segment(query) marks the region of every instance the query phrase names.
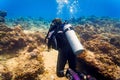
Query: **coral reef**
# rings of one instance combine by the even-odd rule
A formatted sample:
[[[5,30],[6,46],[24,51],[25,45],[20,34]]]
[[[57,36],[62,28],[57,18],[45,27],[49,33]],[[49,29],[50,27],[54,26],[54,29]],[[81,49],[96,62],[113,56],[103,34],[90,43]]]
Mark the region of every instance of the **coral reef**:
[[[29,17],[25,18],[21,17],[19,18],[7,19],[6,21],[7,27],[4,23],[3,25],[4,19],[4,17],[8,14],[0,12],[1,17],[0,22],[3,21],[0,25],[0,76],[0,80],[37,80],[38,75],[40,74],[40,75],[44,72],[44,68],[43,61],[41,53],[44,49],[43,47],[45,42],[44,41],[44,35],[48,29],[49,21],[47,21],[40,17],[41,18],[33,18]],[[79,62],[78,69],[82,72],[86,74],[89,74],[93,76],[98,80],[120,80],[120,29],[120,20],[116,18],[91,16],[89,17],[81,17],[77,19],[73,19],[69,20],[76,26],[75,30],[80,38],[81,42],[84,46],[86,50],[84,53],[78,56]]]
[[[10,66],[8,67],[9,73],[10,71],[13,76],[12,77],[13,80],[22,80],[20,79],[25,80],[30,80],[30,79],[34,80],[37,76],[38,74],[42,74],[44,71],[43,63],[41,59],[41,61],[39,61],[36,59],[41,57],[39,56],[40,57],[37,56],[33,58],[31,55],[31,53],[24,53],[19,56],[15,58],[10,59],[7,61],[6,62],[6,66]],[[34,53],[39,55],[39,53],[33,52]]]
[[[86,52],[80,55],[79,56],[79,68],[85,68],[82,70],[86,70],[82,72],[84,72],[93,75],[99,80],[119,80],[120,78],[120,58],[119,60],[120,54],[119,55],[120,51],[120,28],[118,24],[120,21],[119,20],[106,17],[100,18],[93,16],[94,17],[82,18],[78,19],[79,25],[76,27],[75,28],[76,31],[80,36],[81,41],[84,46],[87,50]]]
[[[32,30],[37,31],[38,31],[38,30],[42,32],[48,29],[50,23],[49,22],[49,21],[44,19],[40,17],[39,18],[29,17],[17,17],[19,18],[14,18],[10,19],[12,18],[7,18],[6,20],[6,24],[10,27],[15,27],[13,26],[21,25],[21,27],[25,30],[29,30],[34,31]]]
[[[118,48],[120,48],[120,36],[114,36],[110,38],[110,44],[111,44],[117,47]]]
[[[14,50],[21,47],[25,47],[26,46],[26,42],[25,44],[26,40],[25,36],[26,38],[25,34],[24,34],[19,26],[17,26],[13,29],[9,28],[4,25],[0,25],[0,53],[2,53],[10,50]]]
[[[42,56],[38,53],[39,51],[38,52],[34,51],[32,53],[36,54],[36,57],[31,56],[31,53],[26,53],[28,52],[23,53],[19,53],[19,56],[17,57],[12,58],[5,61],[5,62],[7,62],[0,66],[1,69],[0,70],[1,77],[0,75],[1,80],[35,80],[37,78],[38,74],[42,74],[44,71],[43,63],[42,58]]]
[[[24,31],[20,25],[18,25],[13,28],[9,28],[4,24],[0,24],[0,80],[36,80],[38,75],[42,74],[44,71],[44,66],[42,57],[41,52],[45,49],[41,46],[44,44],[44,34],[40,32],[38,32]]]
[[[5,16],[7,16],[7,12],[3,11],[0,11],[0,23],[3,22],[4,24],[5,20]]]
[[[7,16],[7,12],[5,11],[0,11],[0,16],[3,17]]]

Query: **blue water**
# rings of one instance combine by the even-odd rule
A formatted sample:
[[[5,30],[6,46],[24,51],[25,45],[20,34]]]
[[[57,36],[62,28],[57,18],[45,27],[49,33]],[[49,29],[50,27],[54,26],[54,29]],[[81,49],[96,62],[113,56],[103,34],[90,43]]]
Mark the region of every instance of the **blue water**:
[[[73,17],[77,18],[81,16],[88,16],[92,15],[99,16],[107,16],[120,18],[120,0],[0,0],[0,10],[4,10],[8,12],[8,16],[6,17],[21,17],[21,16],[25,17],[29,16],[34,17],[41,17],[51,19],[56,17],[65,18],[63,19],[67,18],[71,18]]]

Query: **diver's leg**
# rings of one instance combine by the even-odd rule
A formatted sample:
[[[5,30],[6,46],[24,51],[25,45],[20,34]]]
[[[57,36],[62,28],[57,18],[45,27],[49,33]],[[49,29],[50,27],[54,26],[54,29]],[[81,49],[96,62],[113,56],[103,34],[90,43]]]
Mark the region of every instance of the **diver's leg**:
[[[49,51],[51,47],[51,40],[48,40],[48,45],[47,43],[48,51]]]
[[[77,64],[76,60],[77,60],[75,55],[73,53],[69,53],[68,61],[69,67],[70,68],[75,71],[76,71],[76,62]]]
[[[57,70],[56,70],[58,78],[59,77],[64,77],[64,68],[67,60],[65,56],[64,52],[59,51],[57,62]]]

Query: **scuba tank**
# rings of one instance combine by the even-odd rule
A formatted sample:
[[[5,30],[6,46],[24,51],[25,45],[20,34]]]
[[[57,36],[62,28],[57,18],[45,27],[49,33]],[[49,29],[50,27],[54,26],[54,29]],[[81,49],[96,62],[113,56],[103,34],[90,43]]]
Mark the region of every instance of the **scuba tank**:
[[[73,27],[69,24],[65,24],[63,27],[63,31],[64,31],[68,41],[75,55],[77,55],[83,52],[84,50],[84,49],[82,45],[76,35],[73,29]]]

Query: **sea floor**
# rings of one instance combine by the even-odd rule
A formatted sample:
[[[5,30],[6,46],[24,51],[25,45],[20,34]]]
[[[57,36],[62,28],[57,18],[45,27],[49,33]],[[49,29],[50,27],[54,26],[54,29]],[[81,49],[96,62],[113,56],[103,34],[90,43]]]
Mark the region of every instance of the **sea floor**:
[[[12,25],[8,27],[4,24],[0,24],[0,80],[31,80],[29,79],[36,80],[66,80],[66,78],[59,78],[56,76],[56,72],[57,56],[58,55],[57,51],[53,50],[52,50],[48,52],[45,46],[45,41],[44,41],[46,33],[47,33],[49,26],[50,23],[43,20],[29,20],[29,17],[28,19],[20,18],[19,20],[17,19],[10,20],[12,19],[7,20],[7,25]],[[76,33],[79,38],[81,43],[82,43],[86,50],[86,54],[79,56],[80,62],[80,64],[84,64],[77,67],[82,68],[84,69],[86,74],[91,74],[91,73],[99,80],[120,80],[120,29],[120,20],[107,17],[98,17],[92,16],[90,17],[82,17],[78,19],[72,21],[72,23],[77,27],[74,27]],[[33,22],[38,22],[36,23]]]
[[[52,50],[48,52],[47,50],[46,50],[42,52],[43,56],[44,63],[45,69],[45,73],[42,75],[40,75],[40,79],[43,80],[67,80],[67,78],[66,77],[60,78],[56,76],[56,70],[57,58],[58,52],[56,50]]]

